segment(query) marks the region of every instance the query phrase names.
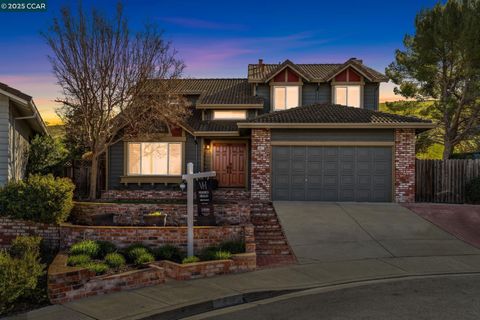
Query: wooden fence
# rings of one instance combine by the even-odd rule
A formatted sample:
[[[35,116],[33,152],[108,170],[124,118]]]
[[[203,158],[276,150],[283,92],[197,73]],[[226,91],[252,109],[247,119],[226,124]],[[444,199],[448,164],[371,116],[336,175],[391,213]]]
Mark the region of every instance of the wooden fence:
[[[480,176],[480,159],[473,160],[461,159],[451,159],[449,160],[416,160],[416,202],[423,202],[450,203],[466,203],[465,186],[472,178]]]

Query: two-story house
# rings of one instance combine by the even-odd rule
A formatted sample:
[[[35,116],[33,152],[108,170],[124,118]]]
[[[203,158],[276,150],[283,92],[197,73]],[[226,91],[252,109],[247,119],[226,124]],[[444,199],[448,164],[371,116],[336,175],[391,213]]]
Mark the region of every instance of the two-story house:
[[[414,200],[415,134],[433,127],[429,121],[379,112],[379,84],[388,80],[384,75],[364,65],[361,60],[352,58],[342,64],[296,64],[288,60],[280,64],[265,64],[262,60],[248,66],[248,77],[239,79],[181,79],[177,89],[192,102],[192,116],[179,128],[165,127],[163,134],[153,140],[136,138],[125,139],[110,147],[107,153],[107,189],[177,189],[188,162],[193,162],[197,171],[216,171],[219,188],[237,188],[250,190],[252,199],[270,200],[365,201],[390,201],[405,202]]]

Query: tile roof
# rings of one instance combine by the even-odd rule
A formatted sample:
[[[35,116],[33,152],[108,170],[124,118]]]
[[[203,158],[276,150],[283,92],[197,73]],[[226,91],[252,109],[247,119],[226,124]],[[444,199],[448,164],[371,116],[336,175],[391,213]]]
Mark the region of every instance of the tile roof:
[[[230,79],[179,79],[174,90],[175,92],[187,95],[201,95],[197,101],[197,106],[208,105],[254,105],[263,106],[263,99],[259,97],[253,96],[251,86],[245,78],[234,78]]]
[[[314,82],[325,82],[344,68],[349,65],[353,66],[363,73],[373,82],[384,82],[389,81],[387,77],[381,73],[363,64],[357,60],[351,59],[344,63],[338,64],[294,64],[288,60],[280,64],[248,64],[248,81],[253,82],[264,82],[277,72],[284,68],[286,66],[294,65],[300,73],[306,74],[308,80]]]
[[[320,123],[331,124],[344,124],[353,123],[357,124],[361,123],[368,124],[397,124],[408,123],[431,124],[430,121],[417,118],[392,114],[376,111],[360,108],[349,107],[331,104],[315,104],[313,105],[303,106],[261,115],[252,120],[248,123],[291,123],[314,124]]]
[[[18,90],[11,87],[6,84],[0,82],[0,89],[9,93],[16,96],[17,97],[24,100],[29,101],[33,98],[32,97]]]

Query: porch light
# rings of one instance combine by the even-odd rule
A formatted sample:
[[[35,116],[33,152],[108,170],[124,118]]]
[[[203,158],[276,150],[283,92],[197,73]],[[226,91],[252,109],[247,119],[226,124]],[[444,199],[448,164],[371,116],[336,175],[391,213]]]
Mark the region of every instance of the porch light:
[[[210,150],[210,146],[208,143],[206,146],[205,144],[205,149],[208,150]]]

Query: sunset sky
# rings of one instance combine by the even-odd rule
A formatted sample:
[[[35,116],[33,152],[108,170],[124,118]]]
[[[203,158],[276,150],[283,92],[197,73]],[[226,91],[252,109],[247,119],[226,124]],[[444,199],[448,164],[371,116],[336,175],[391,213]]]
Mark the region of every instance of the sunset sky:
[[[127,15],[133,29],[140,29],[145,22],[156,22],[165,32],[165,36],[171,41],[187,65],[186,77],[246,77],[247,63],[254,63],[261,57],[267,63],[276,63],[289,59],[296,63],[341,63],[351,57],[363,59],[364,63],[382,72],[389,63],[393,61],[395,48],[401,48],[404,34],[413,32],[413,24],[416,13],[423,8],[433,6],[437,1],[417,1],[413,0],[393,1],[304,1],[299,2],[263,1],[188,1],[184,0],[164,1],[124,1]],[[28,13],[20,12],[10,13],[0,12],[0,81],[33,96],[36,104],[45,120],[50,123],[58,122],[55,112],[56,104],[52,101],[61,95],[47,58],[49,50],[39,32],[47,30],[54,16],[58,15],[60,7],[73,1],[48,0],[48,11]],[[399,100],[393,93],[393,84],[381,84],[380,101]],[[107,13],[115,9],[116,1],[84,1],[83,5],[87,8],[94,3]]]

